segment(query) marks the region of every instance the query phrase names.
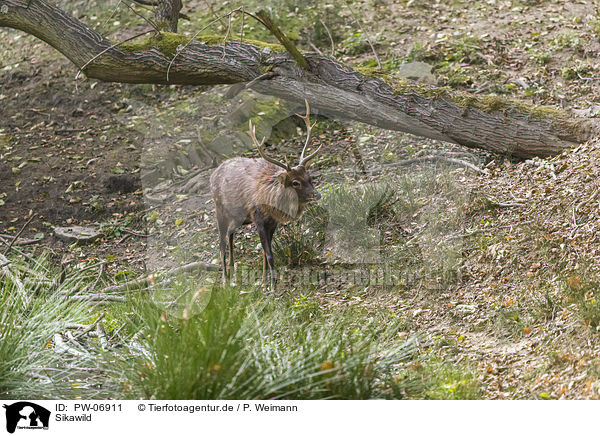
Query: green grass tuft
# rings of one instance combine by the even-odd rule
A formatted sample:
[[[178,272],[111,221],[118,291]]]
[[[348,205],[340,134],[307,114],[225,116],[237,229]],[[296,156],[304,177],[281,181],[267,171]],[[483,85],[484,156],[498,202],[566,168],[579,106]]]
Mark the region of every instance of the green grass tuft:
[[[360,319],[337,313],[327,317],[317,316],[311,318],[294,316],[294,308],[284,303],[266,303],[261,292],[241,292],[238,287],[208,291],[210,300],[203,311],[191,317],[169,317],[152,303],[142,299],[131,302],[135,316],[130,327],[133,332],[138,328],[142,351],[136,359],[123,359],[124,373],[133,395],[140,395],[145,398],[178,399],[314,399],[332,398],[359,399],[384,397],[389,389],[384,381],[398,363],[407,358],[412,350],[406,342],[398,340],[397,333],[402,324],[370,318]]]
[[[70,296],[79,293],[84,285],[81,272],[69,275],[60,283],[60,274],[48,271],[43,259],[34,264],[27,264],[14,259],[10,269],[10,274],[0,274],[0,398],[62,398],[75,396],[74,392],[83,390],[82,386],[73,383],[73,378],[84,358],[84,352],[80,355],[73,355],[58,348],[55,340],[58,335],[64,332],[67,324],[84,322],[89,317],[85,303],[70,300]]]

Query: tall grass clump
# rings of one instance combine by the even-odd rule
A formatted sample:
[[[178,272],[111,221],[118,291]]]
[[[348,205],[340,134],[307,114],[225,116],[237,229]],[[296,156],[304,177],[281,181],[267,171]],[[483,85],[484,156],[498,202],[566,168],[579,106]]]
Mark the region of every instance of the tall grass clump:
[[[161,399],[262,399],[373,398],[386,396],[385,381],[396,365],[410,354],[410,346],[398,339],[399,326],[372,319],[349,317],[343,313],[307,320],[294,318],[292,307],[284,302],[266,302],[261,292],[241,292],[240,288],[232,287],[205,292],[209,301],[202,311],[192,316],[171,317],[149,301],[138,300],[132,302],[134,317],[130,326],[131,332],[137,331],[129,349],[136,357],[122,359],[125,380],[133,396]]]
[[[395,204],[397,200],[394,189],[386,183],[378,184],[374,183],[362,186],[350,186],[334,187],[324,191],[324,198],[321,205],[329,211],[329,225],[327,231],[327,238],[326,249],[336,257],[351,263],[372,263],[380,260],[381,251],[385,249],[384,234],[395,221],[396,213]]]
[[[281,228],[278,235],[273,241],[273,248],[277,261],[289,267],[297,267],[314,263],[322,253],[324,247],[327,227],[329,218],[328,212],[325,208],[318,206],[309,207],[301,221],[293,222]]]
[[[68,323],[80,322],[86,318],[85,304],[71,300],[69,296],[78,291],[76,283],[82,284],[81,277],[76,274],[59,284],[59,273],[54,274],[46,268],[44,260],[26,263],[14,259],[9,267],[0,270],[0,398],[63,398],[69,396],[73,386],[69,379],[68,367],[77,366],[75,360],[81,357],[58,353],[54,345],[54,337],[64,331]]]

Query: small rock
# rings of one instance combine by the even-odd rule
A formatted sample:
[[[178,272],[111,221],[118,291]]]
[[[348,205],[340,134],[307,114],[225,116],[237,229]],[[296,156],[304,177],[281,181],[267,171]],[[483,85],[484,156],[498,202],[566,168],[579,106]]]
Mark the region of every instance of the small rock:
[[[102,234],[94,228],[90,227],[75,226],[70,227],[55,227],[54,230],[56,237],[67,242],[89,243],[93,241],[98,238]]]
[[[437,83],[435,76],[431,72],[432,66],[426,63],[416,61],[418,62],[412,62],[400,65],[400,66],[396,72],[397,75],[413,80],[426,83],[433,84]]]
[[[593,103],[586,109],[572,109],[572,112],[576,115],[580,117],[590,118],[593,117],[597,117],[600,113],[600,104],[597,104]]]
[[[464,304],[460,304],[456,306],[456,310],[462,312],[471,313],[476,311],[477,309],[477,305],[470,305]]]

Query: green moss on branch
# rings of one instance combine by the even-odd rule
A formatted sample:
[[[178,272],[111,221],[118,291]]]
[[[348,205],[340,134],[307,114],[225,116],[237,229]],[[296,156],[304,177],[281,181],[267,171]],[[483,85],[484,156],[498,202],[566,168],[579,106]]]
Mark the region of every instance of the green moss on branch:
[[[526,115],[529,114],[537,118],[552,121],[563,121],[572,118],[568,113],[558,108],[547,106],[537,106],[517,101],[511,100],[498,96],[478,96],[459,91],[456,91],[446,87],[434,87],[422,84],[400,77],[393,77],[389,74],[370,66],[361,65],[354,67],[356,71],[368,77],[382,80],[393,89],[396,95],[407,94],[414,93],[429,98],[438,99],[443,99],[451,101],[461,108],[473,108],[488,113],[503,111],[507,111],[513,109]]]
[[[140,40],[121,44],[118,46],[121,50],[129,52],[141,52],[153,49],[157,49],[166,56],[170,57],[177,53],[178,47],[182,47],[189,43],[191,37],[183,35],[167,32],[160,32],[159,34],[155,34]],[[200,35],[195,38],[198,42],[213,45],[221,45],[226,42],[222,36],[218,35]],[[285,51],[284,47],[278,44],[267,43],[260,41],[248,39],[243,39],[242,42],[254,45],[262,49],[267,47],[274,51]],[[227,40],[230,41],[240,41],[238,40]]]

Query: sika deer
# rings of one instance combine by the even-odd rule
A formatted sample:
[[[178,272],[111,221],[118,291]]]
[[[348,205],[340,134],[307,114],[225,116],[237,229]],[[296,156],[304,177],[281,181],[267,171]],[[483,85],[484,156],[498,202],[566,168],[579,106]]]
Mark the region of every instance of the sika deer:
[[[222,278],[224,286],[230,276],[234,266],[233,251],[233,236],[236,229],[242,225],[254,223],[258,232],[263,250],[263,280],[266,286],[266,266],[269,270],[271,290],[275,290],[276,274],[271,245],[272,238],[278,224],[283,224],[299,219],[302,215],[307,204],[318,200],[321,196],[315,189],[308,171],[312,160],[320,149],[320,145],[311,155],[305,156],[305,152],[309,143],[312,126],[309,117],[309,106],[306,100],[306,115],[302,117],[307,127],[307,136],[298,165],[294,167],[267,156],[263,146],[265,137],[259,143],[256,138],[254,125],[249,121],[250,133],[253,142],[257,147],[261,158],[249,158],[237,157],[224,161],[212,174],[210,178],[211,191],[215,204],[216,217],[219,234],[219,244],[222,267]],[[229,252],[229,269],[226,260],[226,251],[227,247]]]

